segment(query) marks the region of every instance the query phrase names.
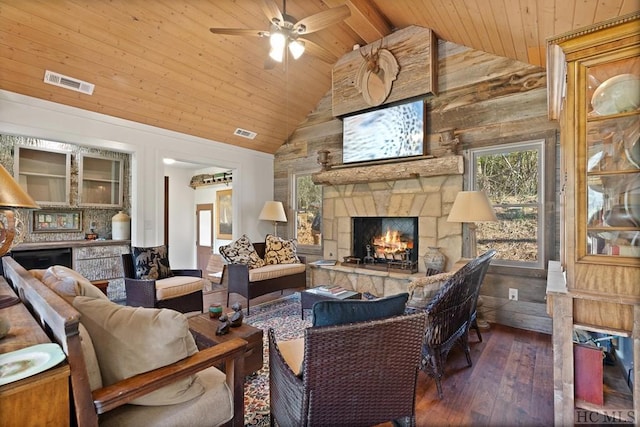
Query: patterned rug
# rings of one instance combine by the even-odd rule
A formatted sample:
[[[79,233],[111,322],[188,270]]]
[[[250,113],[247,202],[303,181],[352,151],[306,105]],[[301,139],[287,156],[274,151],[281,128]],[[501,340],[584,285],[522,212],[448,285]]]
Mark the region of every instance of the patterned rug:
[[[245,383],[245,426],[269,426],[269,384],[268,347],[267,330],[272,327],[278,340],[299,338],[303,336],[304,329],[311,326],[311,310],[305,310],[305,319],[301,319],[300,302],[300,294],[296,293],[274,301],[251,307],[251,315],[245,318],[244,322],[264,330],[264,338],[263,347],[264,363],[263,368],[256,373],[246,378]]]

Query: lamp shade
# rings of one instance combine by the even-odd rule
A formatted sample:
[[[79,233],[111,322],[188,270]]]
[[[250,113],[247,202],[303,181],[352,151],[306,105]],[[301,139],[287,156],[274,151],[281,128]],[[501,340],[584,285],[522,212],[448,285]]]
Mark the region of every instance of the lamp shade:
[[[265,220],[277,222],[287,222],[287,219],[282,202],[278,201],[266,201],[259,216],[259,220]]]
[[[498,220],[491,204],[486,195],[483,191],[460,191],[457,195],[447,219],[448,222],[465,222],[470,223],[496,221]]]
[[[20,186],[13,178],[4,167],[0,165],[0,208],[19,208],[38,209],[39,207],[36,203]]]

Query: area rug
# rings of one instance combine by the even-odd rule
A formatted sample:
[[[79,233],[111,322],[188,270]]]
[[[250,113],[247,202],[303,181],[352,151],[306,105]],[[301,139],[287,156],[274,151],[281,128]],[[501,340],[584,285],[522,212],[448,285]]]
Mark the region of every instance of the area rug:
[[[277,340],[292,339],[302,337],[304,333],[304,329],[311,326],[311,310],[305,310],[305,319],[301,319],[300,293],[296,293],[274,301],[251,307],[251,315],[246,317],[244,321],[252,326],[263,329],[264,333],[263,351],[264,359],[263,369],[245,379],[245,426],[269,426],[269,386],[268,345],[267,332],[269,328],[274,329]]]

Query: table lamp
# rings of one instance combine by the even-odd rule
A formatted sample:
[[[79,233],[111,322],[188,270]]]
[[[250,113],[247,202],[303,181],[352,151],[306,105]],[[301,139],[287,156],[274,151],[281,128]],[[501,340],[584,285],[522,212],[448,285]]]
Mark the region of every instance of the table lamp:
[[[460,191],[457,195],[447,219],[448,222],[454,222],[467,223],[469,231],[469,243],[468,247],[471,253],[471,258],[477,257],[476,236],[476,222],[492,222],[498,220],[491,204],[486,195],[483,191]]]
[[[278,222],[287,222],[287,219],[282,202],[278,201],[266,201],[259,216],[259,220],[273,221],[274,225],[274,235],[277,236],[277,226]]]
[[[6,254],[14,244],[18,243],[16,236],[20,237],[19,232],[18,221],[14,208],[39,209],[39,207],[35,202],[19,185],[2,165],[0,165],[0,212],[6,219],[6,223],[0,219],[0,257]]]
[[[456,196],[454,203],[447,219],[448,222],[454,222],[467,223],[469,231],[468,236],[469,241],[468,248],[471,254],[471,258],[477,258],[476,222],[489,222],[498,221],[493,208],[484,191],[460,191]],[[477,302],[477,319],[478,327],[484,329],[489,329],[489,324],[484,318],[481,308],[483,304],[482,296],[479,296]]]

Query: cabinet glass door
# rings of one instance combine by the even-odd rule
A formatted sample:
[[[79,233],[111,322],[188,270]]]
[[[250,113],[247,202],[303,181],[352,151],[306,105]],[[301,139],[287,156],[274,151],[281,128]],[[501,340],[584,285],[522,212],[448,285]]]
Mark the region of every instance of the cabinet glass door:
[[[80,205],[87,206],[111,206],[118,207],[122,206],[122,163],[120,160],[84,155],[80,158]]]
[[[585,155],[586,189],[586,254],[595,255],[640,258],[640,58],[627,58],[620,60],[586,67],[585,95],[586,107],[586,151]]]
[[[16,152],[14,166],[14,175],[23,189],[39,204],[44,206],[53,205],[69,205],[70,183],[70,153],[58,151],[37,149],[30,147],[16,146]]]

